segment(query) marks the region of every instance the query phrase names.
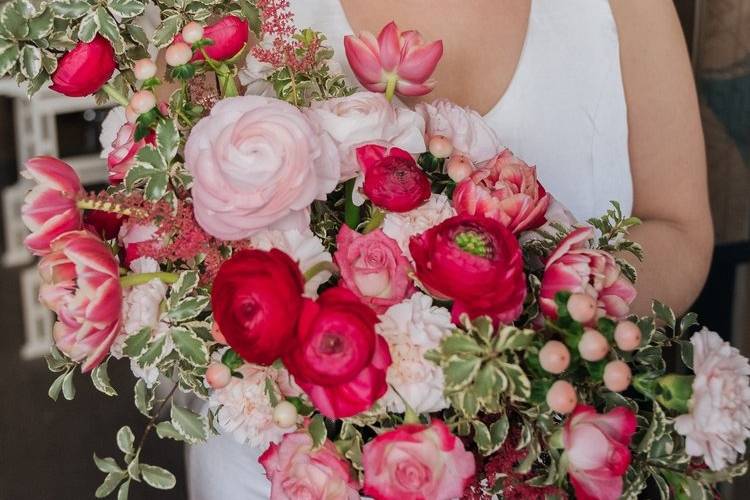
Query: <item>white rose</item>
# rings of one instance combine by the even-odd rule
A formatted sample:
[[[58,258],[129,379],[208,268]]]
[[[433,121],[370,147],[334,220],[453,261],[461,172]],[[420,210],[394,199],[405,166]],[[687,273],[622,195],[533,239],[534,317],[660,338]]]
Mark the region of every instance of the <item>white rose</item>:
[[[355,177],[359,170],[355,151],[358,146],[371,143],[386,143],[414,154],[419,154],[426,150],[424,139],[424,120],[420,115],[405,107],[395,107],[385,99],[384,94],[367,92],[358,92],[350,96],[321,101],[315,101],[306,112],[309,119],[317,124],[335,141],[342,159],[341,174],[342,181]]]
[[[470,109],[461,107],[449,101],[440,99],[431,104],[421,103],[416,106],[416,111],[422,115],[426,123],[426,132],[428,137],[443,135],[451,141],[455,150],[470,157],[475,163],[489,160],[503,149],[497,136],[484,119],[476,112]]]
[[[717,334],[705,328],[692,337],[695,378],[692,385],[693,394],[689,403],[690,413],[675,418],[675,430],[686,437],[686,452],[692,456],[702,456],[710,470],[718,471],[737,462],[738,454],[745,454],[745,442],[750,436],[750,362]]]
[[[427,202],[414,210],[404,213],[390,213],[386,214],[382,228],[385,234],[396,241],[401,249],[408,258],[412,261],[409,245],[410,238],[415,235],[420,234],[457,214],[446,195],[440,194],[433,194]]]

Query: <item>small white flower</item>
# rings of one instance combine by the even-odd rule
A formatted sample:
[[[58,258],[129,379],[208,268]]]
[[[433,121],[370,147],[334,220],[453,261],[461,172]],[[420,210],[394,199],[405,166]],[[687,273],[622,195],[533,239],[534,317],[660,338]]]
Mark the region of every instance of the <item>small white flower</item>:
[[[102,123],[102,127],[99,138],[100,143],[102,150],[100,154],[101,158],[106,159],[113,149],[112,145],[116,138],[119,130],[127,122],[124,107],[119,106],[110,110]]]
[[[705,328],[692,337],[695,378],[693,384],[693,394],[689,404],[690,413],[675,418],[675,430],[686,437],[686,452],[692,456],[702,456],[710,469],[717,471],[737,462],[738,454],[745,454],[745,442],[750,436],[750,365],[747,358],[740,355],[738,350],[725,341],[716,333]]]
[[[414,210],[404,213],[388,213],[385,217],[382,229],[386,235],[398,242],[399,246],[406,256],[412,260],[409,248],[409,242],[411,237],[422,233],[448,219],[456,215],[456,211],[452,206],[448,197],[442,194],[433,194],[427,202]]]
[[[401,413],[405,411],[404,400],[418,413],[426,413],[438,411],[448,406],[444,396],[444,376],[441,368],[424,358],[427,351],[437,347],[442,339],[448,336],[454,327],[451,322],[450,312],[444,308],[433,306],[431,297],[418,292],[405,301],[390,308],[380,318],[381,322],[376,326],[377,331],[389,342],[392,364],[387,371],[387,382],[392,386],[380,402],[390,411]]]

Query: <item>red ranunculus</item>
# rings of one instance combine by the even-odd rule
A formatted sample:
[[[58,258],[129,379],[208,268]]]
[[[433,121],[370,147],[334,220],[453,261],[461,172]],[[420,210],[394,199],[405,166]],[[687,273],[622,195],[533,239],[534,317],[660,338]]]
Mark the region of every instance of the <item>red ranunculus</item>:
[[[451,218],[421,234],[411,238],[410,250],[415,263],[417,277],[433,295],[453,300],[452,312],[454,321],[458,321],[462,313],[466,313],[472,318],[487,315],[497,324],[513,322],[521,314],[526,293],[526,280],[523,270],[523,258],[520,246],[514,235],[498,221],[464,214]]]
[[[100,90],[103,85],[107,83],[117,66],[112,44],[100,35],[98,35],[90,42],[80,42],[60,59],[56,70],[52,76],[52,84],[49,88],[70,97],[81,97],[93,94]]]
[[[87,210],[84,215],[84,226],[96,234],[102,237],[106,240],[110,240],[116,238],[125,219],[123,215],[111,212],[107,212],[98,210]]]
[[[273,249],[271,251],[245,250],[238,252],[221,266],[212,288],[211,301],[215,319],[228,344],[248,362],[264,365],[270,365],[294,345],[293,336],[302,305],[304,281],[297,264],[283,252]]]
[[[394,147],[388,148],[378,145],[365,145],[356,150],[357,158],[365,178],[363,187],[364,193],[376,206],[394,212],[407,212],[418,207],[428,200],[431,194],[431,185],[428,177],[419,167],[410,153]]]
[[[204,28],[203,38],[212,40],[213,44],[202,48],[210,58],[219,61],[230,59],[239,53],[248,41],[249,31],[249,26],[246,20],[233,15],[228,15],[216,22]],[[201,51],[196,51],[192,60],[195,61],[205,59]],[[182,36],[179,35],[175,38],[175,42],[182,41]]]
[[[316,302],[306,299],[303,306],[298,325],[298,333],[293,350],[284,357],[284,363],[299,385],[308,395],[317,409],[325,416],[336,419],[349,417],[367,410],[387,391],[386,372],[391,363],[391,359],[387,342],[374,331],[379,319],[373,310],[359,301],[353,293],[343,288],[337,287],[325,291]]]

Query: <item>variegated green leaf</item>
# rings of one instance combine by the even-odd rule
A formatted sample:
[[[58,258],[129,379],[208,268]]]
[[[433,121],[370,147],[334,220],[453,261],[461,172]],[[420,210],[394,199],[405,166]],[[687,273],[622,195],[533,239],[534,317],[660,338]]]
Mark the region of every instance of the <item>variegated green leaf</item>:
[[[91,11],[82,18],[78,32],[78,38],[79,40],[87,43],[92,41],[96,35],[99,29],[98,20],[96,13],[96,11]]]
[[[166,438],[171,439],[178,441],[184,441],[184,437],[174,427],[171,422],[167,421],[163,421],[156,425],[156,431],[159,438],[164,439]]]
[[[58,0],[50,3],[50,7],[57,16],[64,19],[78,19],[85,15],[91,8],[91,6],[86,0]]]
[[[0,78],[6,74],[14,67],[20,53],[17,45],[13,42],[5,40],[0,40]]]
[[[185,328],[180,327],[176,327],[169,330],[176,349],[181,357],[193,365],[200,367],[208,365],[209,359],[209,353],[205,343],[191,331]]]
[[[96,466],[100,471],[105,473],[116,472],[121,472],[122,470],[115,460],[112,457],[100,458],[95,454],[93,456]]]
[[[152,37],[152,41],[157,48],[161,48],[170,44],[182,26],[183,20],[179,14],[175,14],[164,19],[162,21],[155,31]]]
[[[6,34],[9,38],[19,40],[23,39],[28,35],[29,29],[28,23],[23,14],[23,10],[19,2],[10,1],[0,7],[0,29],[2,33]]]
[[[161,335],[150,342],[145,352],[136,359],[137,363],[142,367],[150,367],[155,365],[158,363],[168,354],[166,348],[166,335]]]
[[[127,356],[133,358],[137,358],[147,350],[148,343],[151,338],[151,327],[144,327],[135,334],[130,336],[126,339],[124,348],[123,349],[123,353]]]
[[[116,396],[117,394],[116,390],[112,387],[107,370],[108,368],[108,361],[106,361],[94,369],[91,374],[91,378],[94,386],[97,390],[108,396]]]
[[[171,421],[174,428],[184,439],[187,443],[196,444],[205,441],[208,435],[208,428],[207,421],[201,416],[187,409],[173,405],[171,409]]]
[[[134,388],[134,403],[139,412],[145,416],[150,418],[155,396],[154,391],[148,388],[144,380],[139,378]]]
[[[28,38],[32,40],[38,40],[44,38],[52,31],[54,18],[53,17],[53,13],[51,9],[45,9],[43,12],[28,21],[29,25],[29,29]]]
[[[42,68],[42,54],[40,49],[33,45],[27,44],[22,47],[20,59],[21,59],[20,69],[23,75],[28,79],[32,79],[38,76]]]
[[[99,486],[95,492],[95,498],[104,498],[110,495],[127,476],[127,473],[123,471],[124,472],[110,472],[106,477],[102,484]]]
[[[177,281],[171,286],[171,290],[168,302],[170,308],[175,307],[177,303],[195,289],[198,284],[199,276],[197,272],[193,271],[186,271],[181,273]]]
[[[113,13],[124,19],[135,17],[143,13],[145,6],[143,2],[139,0],[109,0],[106,7]]]
[[[109,13],[106,8],[99,6],[96,11],[96,16],[100,34],[112,43],[112,45],[116,54],[122,54],[125,49],[125,44],[118,27],[117,23]]]
[[[135,437],[131,429],[127,426],[122,426],[119,430],[116,436],[116,439],[118,447],[123,453],[128,454],[132,452],[134,444]]]
[[[176,481],[175,476],[170,472],[160,467],[146,464],[141,464],[141,473],[144,481],[151,486],[158,489],[165,490],[174,488]]]
[[[453,358],[444,366],[444,371],[446,386],[446,391],[457,391],[466,387],[472,383],[481,366],[482,361],[478,358],[463,359],[461,358]]]
[[[186,321],[194,318],[201,314],[208,305],[210,301],[209,297],[205,296],[197,296],[184,299],[174,306],[168,313],[169,318],[177,322]]]
[[[180,137],[176,127],[174,121],[170,120],[163,120],[156,126],[156,138],[158,150],[165,160],[167,164],[175,157],[180,141]]]

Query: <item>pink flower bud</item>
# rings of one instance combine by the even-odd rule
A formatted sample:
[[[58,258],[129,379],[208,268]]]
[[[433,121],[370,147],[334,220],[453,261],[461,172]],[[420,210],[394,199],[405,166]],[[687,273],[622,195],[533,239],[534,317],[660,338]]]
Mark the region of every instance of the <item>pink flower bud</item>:
[[[437,135],[432,137],[429,141],[428,148],[429,152],[436,158],[448,158],[453,152],[453,146],[449,139],[442,135]]]
[[[474,172],[474,166],[470,159],[467,156],[459,154],[460,155],[453,155],[447,162],[445,166],[446,172],[448,175],[454,182],[459,183],[469,177]]]
[[[592,362],[600,361],[606,356],[609,351],[609,344],[606,338],[598,331],[591,328],[586,328],[578,346],[579,353],[584,360]]]
[[[577,395],[573,386],[568,381],[560,380],[554,383],[547,392],[546,400],[549,407],[554,411],[563,414],[567,414],[573,411],[577,404]]]
[[[209,386],[215,389],[221,389],[227,386],[231,381],[232,376],[229,367],[222,363],[212,363],[208,368],[206,372],[206,380]]]
[[[109,80],[117,66],[113,48],[109,41],[98,34],[90,43],[79,42],[75,47],[60,58],[56,69],[52,76],[52,83],[50,89],[70,97],[82,97],[96,93]]]
[[[641,343],[642,336],[640,328],[634,323],[630,321],[622,321],[617,326],[614,335],[615,341],[619,349],[626,352],[633,351],[639,347]]]
[[[129,106],[132,110],[134,112],[139,115],[147,112],[154,108],[156,104],[156,96],[150,91],[143,90],[135,93],[131,98]]]
[[[297,423],[298,415],[296,407],[291,403],[287,401],[282,401],[273,409],[273,419],[276,424],[277,425],[282,428],[288,428],[293,426]]]
[[[629,387],[632,380],[632,373],[630,368],[625,362],[617,360],[610,362],[605,366],[603,377],[605,385],[611,392],[621,392],[625,390]]]
[[[559,374],[565,371],[568,367],[570,363],[570,353],[566,346],[561,342],[552,340],[546,343],[539,353],[539,360],[542,367],[545,371],[554,374]]]
[[[188,63],[193,56],[193,52],[190,46],[183,42],[176,42],[167,48],[165,56],[167,64],[173,67],[181,66]]]
[[[142,81],[147,80],[154,77],[157,71],[157,66],[151,59],[145,58],[137,61],[135,63],[133,71],[136,79]]]
[[[588,324],[596,317],[597,311],[597,301],[589,295],[582,293],[573,293],[570,297],[567,303],[567,308],[573,320],[583,324]]]
[[[189,23],[183,28],[182,33],[182,37],[184,41],[188,44],[193,44],[202,39],[204,32],[204,27],[194,21]]]
[[[239,53],[245,46],[248,40],[249,32],[249,26],[247,21],[236,16],[232,15],[228,15],[211,25],[207,26],[203,29],[202,38],[209,39],[214,43],[202,49],[212,59],[220,61],[230,59]],[[203,60],[204,58],[202,51],[196,51],[192,58],[193,61]],[[185,41],[184,32],[175,38],[175,43]],[[188,34],[193,34],[188,30]]]

